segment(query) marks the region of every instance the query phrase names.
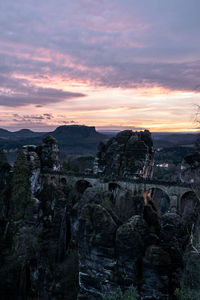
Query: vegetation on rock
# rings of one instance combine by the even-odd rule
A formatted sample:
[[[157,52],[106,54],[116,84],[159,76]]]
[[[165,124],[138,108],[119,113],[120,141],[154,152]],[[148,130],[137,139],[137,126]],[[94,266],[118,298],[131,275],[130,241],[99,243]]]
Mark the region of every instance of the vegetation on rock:
[[[189,288],[188,288],[182,287],[184,288],[176,289],[175,292],[175,296],[176,296],[178,300],[199,300],[199,294],[198,294],[194,291]]]
[[[6,155],[4,151],[2,150],[0,150],[0,167],[1,167],[6,163],[8,163]]]
[[[124,294],[120,288],[119,288],[117,292],[115,293],[109,294],[111,295],[106,295],[104,298],[104,300],[137,300],[137,292],[135,288],[136,287],[131,286]]]
[[[30,183],[29,179],[30,173],[27,160],[25,155],[24,155],[23,151],[20,151],[16,161],[14,165],[12,182],[11,187],[12,185],[12,190],[11,195],[13,206],[14,219],[17,220],[23,218],[26,206],[31,199],[31,194]]]
[[[200,293],[199,289],[200,283],[200,264],[199,255],[192,253],[190,253],[186,259],[186,261],[182,279],[181,281],[180,288],[176,289],[175,291],[175,295],[178,299],[179,300],[199,300],[200,298]]]

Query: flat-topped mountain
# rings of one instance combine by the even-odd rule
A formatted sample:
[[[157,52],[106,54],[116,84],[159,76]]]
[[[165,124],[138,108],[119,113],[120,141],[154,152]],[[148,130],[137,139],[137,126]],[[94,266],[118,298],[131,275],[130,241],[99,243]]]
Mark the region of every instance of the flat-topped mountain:
[[[70,137],[70,138],[74,139],[78,137],[81,138],[102,138],[104,135],[96,131],[95,127],[80,125],[63,125],[65,126],[60,126],[55,129],[55,131],[51,132],[51,135],[55,136],[57,139],[62,138]]]

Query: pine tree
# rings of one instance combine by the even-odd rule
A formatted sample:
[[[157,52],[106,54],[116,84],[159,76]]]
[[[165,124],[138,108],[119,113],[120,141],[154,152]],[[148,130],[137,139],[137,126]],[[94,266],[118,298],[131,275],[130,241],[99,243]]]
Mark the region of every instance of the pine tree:
[[[4,151],[2,150],[0,150],[0,167],[4,166],[3,165],[8,163],[7,157]]]
[[[14,165],[12,183],[11,188],[12,186],[12,192],[11,197],[13,205],[13,209],[14,219],[17,220],[23,218],[26,206],[30,200],[31,198],[31,191],[29,178],[30,174],[28,163],[26,157],[23,152],[22,149],[19,153]]]

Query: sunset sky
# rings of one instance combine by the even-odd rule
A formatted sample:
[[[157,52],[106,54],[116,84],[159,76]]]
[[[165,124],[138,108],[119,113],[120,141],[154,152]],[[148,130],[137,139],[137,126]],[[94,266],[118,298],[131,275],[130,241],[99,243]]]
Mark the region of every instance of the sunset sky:
[[[70,124],[82,124],[95,126],[99,129],[142,129],[146,128],[152,131],[192,131],[196,129],[193,120],[195,105],[200,103],[200,0],[57,0],[0,0],[0,127],[11,130],[16,130],[24,128],[40,131],[52,130],[59,125]]]

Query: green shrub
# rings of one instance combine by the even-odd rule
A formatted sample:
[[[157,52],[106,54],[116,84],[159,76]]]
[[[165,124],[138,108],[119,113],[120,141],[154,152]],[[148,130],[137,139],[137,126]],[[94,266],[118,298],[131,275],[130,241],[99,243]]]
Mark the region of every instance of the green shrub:
[[[137,293],[136,289],[132,286],[123,294],[123,293],[119,287],[118,291],[116,293],[112,293],[112,294],[105,295],[104,300],[137,300]]]
[[[191,288],[186,288],[182,287],[181,289],[176,289],[175,292],[175,296],[176,296],[178,300],[199,300],[199,296],[198,293],[193,290],[189,289]]]
[[[107,209],[109,209],[107,210],[111,209],[112,205],[110,198],[108,196],[104,196],[102,199],[102,206]]]
[[[186,259],[185,270],[184,268],[183,276],[181,281],[180,288],[175,290],[175,296],[176,296],[178,300],[199,300],[200,298],[200,292],[199,288],[200,284],[200,264],[199,255],[195,255],[194,253],[189,253]]]

